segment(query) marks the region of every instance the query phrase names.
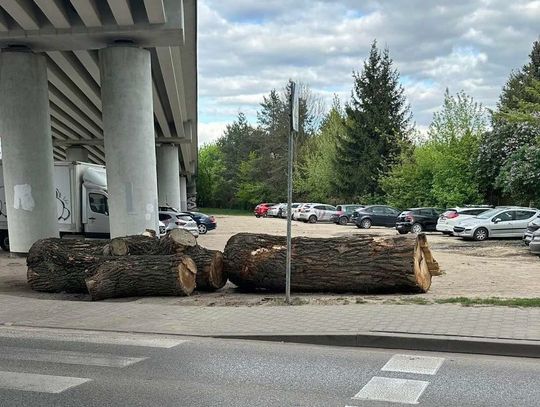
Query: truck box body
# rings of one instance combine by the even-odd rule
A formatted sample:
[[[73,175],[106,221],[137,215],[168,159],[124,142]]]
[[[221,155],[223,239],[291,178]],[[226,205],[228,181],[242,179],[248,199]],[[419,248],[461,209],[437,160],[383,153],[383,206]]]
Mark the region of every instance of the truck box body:
[[[54,175],[56,191],[58,226],[60,235],[69,234],[77,234],[89,236],[96,235],[107,236],[109,232],[107,197],[106,171],[104,166],[80,162],[54,162]],[[2,167],[0,161],[0,234],[7,237],[7,208]]]

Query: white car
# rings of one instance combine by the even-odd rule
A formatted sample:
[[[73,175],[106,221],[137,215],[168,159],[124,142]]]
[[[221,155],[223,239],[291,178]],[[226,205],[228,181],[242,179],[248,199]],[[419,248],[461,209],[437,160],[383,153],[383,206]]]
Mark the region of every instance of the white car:
[[[267,217],[281,217],[283,212],[286,211],[286,204],[281,203],[272,206],[269,208],[266,214]]]
[[[479,215],[491,209],[492,208],[486,207],[457,207],[448,209],[440,215],[436,226],[436,230],[443,233],[449,235],[453,234],[453,228],[460,222],[466,219],[474,217]]]
[[[295,216],[295,219],[302,221],[311,223],[315,223],[318,221],[331,221],[332,215],[334,215],[338,212],[335,206],[318,203],[310,204],[303,205]]]
[[[165,224],[165,230],[170,231],[171,229],[180,228],[187,230],[191,233],[196,237],[200,236],[197,224],[192,218],[186,215],[179,214],[175,212],[171,211],[159,211],[159,220]]]
[[[520,207],[499,207],[487,211],[477,216],[462,221],[453,228],[454,235],[467,239],[473,239],[478,241],[482,241],[492,237],[503,237],[507,238],[516,237],[522,238],[528,224],[534,219],[540,217],[540,210],[534,208]]]

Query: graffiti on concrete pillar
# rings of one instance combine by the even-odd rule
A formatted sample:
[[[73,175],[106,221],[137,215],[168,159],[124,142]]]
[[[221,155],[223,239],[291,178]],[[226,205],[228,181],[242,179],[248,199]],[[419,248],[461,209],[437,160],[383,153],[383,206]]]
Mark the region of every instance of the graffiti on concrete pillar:
[[[193,211],[197,210],[197,199],[196,201],[197,195],[195,194],[188,194],[187,201],[187,210],[189,211]]]

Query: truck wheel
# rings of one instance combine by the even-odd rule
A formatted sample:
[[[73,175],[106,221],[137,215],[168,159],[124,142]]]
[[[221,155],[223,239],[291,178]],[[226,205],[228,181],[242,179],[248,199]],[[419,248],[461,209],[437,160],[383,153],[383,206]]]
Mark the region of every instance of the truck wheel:
[[[9,237],[7,234],[3,234],[1,235],[0,236],[0,246],[4,251],[9,252],[10,250],[9,241]]]

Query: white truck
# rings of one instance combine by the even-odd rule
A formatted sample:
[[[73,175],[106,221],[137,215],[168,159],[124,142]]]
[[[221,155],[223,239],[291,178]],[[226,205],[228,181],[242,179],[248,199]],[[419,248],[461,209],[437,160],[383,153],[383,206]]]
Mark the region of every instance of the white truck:
[[[56,187],[57,213],[60,236],[71,234],[89,237],[99,237],[108,238],[110,234],[106,172],[105,167],[88,163],[68,161],[70,162],[54,162],[54,176]],[[7,211],[2,167],[0,162],[0,247],[5,250],[9,250]]]

